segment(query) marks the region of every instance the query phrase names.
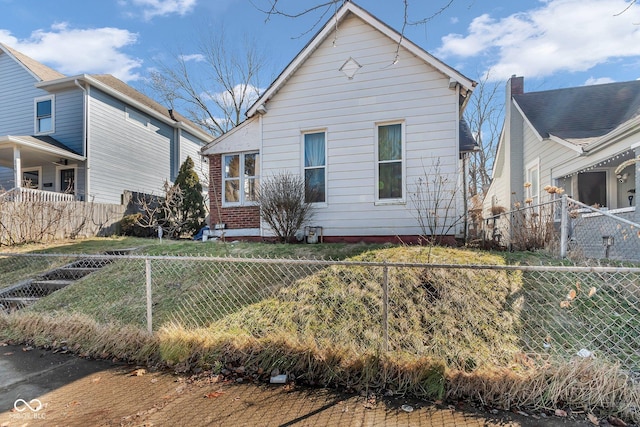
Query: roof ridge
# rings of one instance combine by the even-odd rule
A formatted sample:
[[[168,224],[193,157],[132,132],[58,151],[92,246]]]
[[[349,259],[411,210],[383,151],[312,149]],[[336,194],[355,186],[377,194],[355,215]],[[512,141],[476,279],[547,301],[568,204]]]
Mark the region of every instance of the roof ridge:
[[[4,43],[0,43],[0,49],[1,49],[11,56],[21,64],[37,78],[43,81],[53,80],[66,77],[65,75],[37,61],[21,52],[18,51]]]

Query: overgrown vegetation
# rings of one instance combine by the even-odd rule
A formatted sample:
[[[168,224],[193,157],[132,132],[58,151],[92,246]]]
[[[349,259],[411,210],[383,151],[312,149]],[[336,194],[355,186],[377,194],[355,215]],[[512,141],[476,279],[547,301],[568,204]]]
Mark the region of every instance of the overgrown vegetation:
[[[377,388],[425,398],[481,399],[484,404],[505,408],[524,407],[550,408],[563,407],[587,411],[602,410],[638,422],[637,405],[640,389],[615,363],[615,352],[633,353],[639,344],[636,336],[638,287],[629,281],[614,280],[609,276],[505,271],[430,268],[423,265],[388,270],[389,352],[385,352],[383,310],[384,263],[403,262],[455,264],[492,264],[541,262],[531,251],[525,257],[512,254],[493,254],[438,247],[412,247],[372,248],[365,245],[308,245],[238,244],[229,246],[234,255],[314,257],[327,250],[336,258],[351,255],[355,262],[380,264],[353,266],[335,265],[303,270],[284,264],[285,270],[272,270],[268,264],[242,262],[161,264],[153,265],[153,305],[159,332],[144,339],[134,334],[144,326],[144,265],[117,263],[49,297],[22,313],[0,317],[0,337],[28,340],[47,345],[64,340],[67,346],[79,352],[145,361],[163,361],[182,369],[199,368],[212,369],[229,364],[268,372],[275,367],[309,383],[354,389]],[[144,252],[157,254],[194,252],[224,255],[222,244],[197,244],[191,241],[145,246]],[[597,358],[566,358],[584,346],[596,353]],[[236,286],[244,298],[230,298]],[[132,340],[136,347],[123,345],[123,340]],[[611,331],[610,338],[594,331]],[[211,291],[215,297],[202,301]]]
[[[124,223],[122,228],[123,234],[135,236],[145,236],[144,229],[151,230],[151,236],[160,227],[165,236],[171,238],[178,238],[192,235],[203,226],[206,213],[202,191],[202,186],[194,169],[194,161],[188,156],[181,166],[174,184],[164,181],[162,197],[145,194],[139,194],[135,203],[139,212],[128,216],[123,219]]]

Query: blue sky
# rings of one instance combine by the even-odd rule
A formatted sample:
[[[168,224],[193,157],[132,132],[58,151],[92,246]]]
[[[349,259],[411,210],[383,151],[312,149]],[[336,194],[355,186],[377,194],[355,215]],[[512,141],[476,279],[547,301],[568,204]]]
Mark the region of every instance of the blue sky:
[[[172,52],[195,53],[198,30],[223,28],[229,41],[252,38],[263,51],[269,64],[261,81],[268,84],[311,38],[315,31],[304,34],[320,16],[318,12],[296,20],[276,15],[265,23],[266,16],[254,6],[269,7],[269,0],[100,0],[89,2],[85,0],[0,0],[0,41],[67,75],[86,73],[110,73],[139,88],[158,60],[167,61]],[[529,91],[607,82],[640,79],[640,5],[627,0],[454,0],[451,6],[426,24],[407,27],[406,34],[408,38],[470,78],[477,80],[489,69],[491,78],[501,81],[513,74],[525,76],[525,89]],[[356,3],[399,31],[403,22],[403,0],[357,0]],[[409,20],[418,20],[435,13],[450,0],[409,0]],[[291,13],[324,0],[279,0],[281,8]]]

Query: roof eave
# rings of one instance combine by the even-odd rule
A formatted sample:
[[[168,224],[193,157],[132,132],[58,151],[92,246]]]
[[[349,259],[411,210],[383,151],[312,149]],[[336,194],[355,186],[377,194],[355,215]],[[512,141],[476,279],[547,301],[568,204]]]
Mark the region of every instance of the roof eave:
[[[40,144],[35,144],[18,136],[6,135],[0,137],[0,143],[10,143],[18,145],[32,148],[52,154],[59,156],[66,157],[73,160],[82,161],[86,160],[86,157],[58,147],[48,144],[44,143]]]
[[[640,116],[637,116],[619,126],[612,131],[606,134],[584,147],[583,150],[588,153],[596,152],[606,147],[607,146],[627,137],[629,135],[640,131]]]
[[[210,141],[213,137],[205,132],[199,129],[189,125],[184,122],[174,120],[122,93],[114,89],[90,75],[84,74],[54,80],[38,82],[35,86],[43,89],[52,88],[58,86],[63,86],[67,84],[72,84],[76,81],[82,81],[140,110],[162,122],[175,128],[179,128],[193,134],[204,141]]]

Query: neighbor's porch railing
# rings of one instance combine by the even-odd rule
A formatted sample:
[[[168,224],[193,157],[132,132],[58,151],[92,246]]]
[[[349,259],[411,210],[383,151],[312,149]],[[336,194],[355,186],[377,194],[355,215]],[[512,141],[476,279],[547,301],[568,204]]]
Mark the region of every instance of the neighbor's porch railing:
[[[1,194],[0,195],[0,200],[23,202],[68,202],[76,200],[76,196],[73,194],[39,190],[27,188],[13,188]]]

